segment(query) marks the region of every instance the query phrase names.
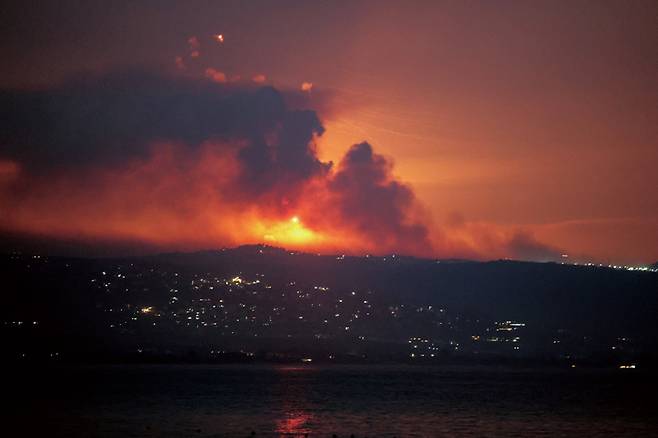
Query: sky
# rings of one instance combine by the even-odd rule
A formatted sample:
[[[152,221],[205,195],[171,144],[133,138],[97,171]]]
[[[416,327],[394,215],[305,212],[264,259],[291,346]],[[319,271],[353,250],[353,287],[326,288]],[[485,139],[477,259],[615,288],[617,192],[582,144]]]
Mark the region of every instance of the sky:
[[[658,60],[656,53],[658,7],[654,1],[594,1],[324,2],[274,1],[10,2],[0,20],[0,114],[5,125],[0,136],[0,230],[6,242],[44,242],[44,247],[109,251],[193,250],[260,242],[302,250],[361,254],[396,252],[428,257],[505,258],[639,264],[658,261]]]

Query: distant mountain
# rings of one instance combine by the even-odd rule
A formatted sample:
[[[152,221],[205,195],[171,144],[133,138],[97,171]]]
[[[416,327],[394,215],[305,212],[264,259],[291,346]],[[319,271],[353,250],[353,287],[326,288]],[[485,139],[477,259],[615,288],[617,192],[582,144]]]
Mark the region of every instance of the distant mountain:
[[[564,360],[587,357],[614,358],[655,356],[658,351],[658,329],[654,321],[658,310],[658,273],[593,267],[509,261],[478,262],[429,260],[392,255],[362,257],[308,254],[262,245],[250,245],[232,249],[112,259],[84,259],[14,255],[0,258],[0,275],[3,280],[3,305],[0,310],[4,339],[9,339],[4,351],[10,358],[57,354],[68,357],[125,358],[132,355],[179,358],[191,354],[203,361],[231,354],[288,357],[311,355],[317,358],[357,357],[384,360],[427,358],[537,357]]]

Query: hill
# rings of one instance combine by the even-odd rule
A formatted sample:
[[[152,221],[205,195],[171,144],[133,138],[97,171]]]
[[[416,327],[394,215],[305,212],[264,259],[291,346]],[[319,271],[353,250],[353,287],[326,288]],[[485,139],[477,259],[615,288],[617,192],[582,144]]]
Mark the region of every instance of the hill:
[[[367,358],[371,360],[407,360],[411,358],[538,358],[570,361],[576,358],[612,361],[656,355],[658,338],[655,316],[658,312],[658,274],[587,266],[507,261],[478,262],[454,260],[444,261],[395,256],[373,257],[328,256],[300,253],[259,245],[211,251],[113,259],[83,259],[13,255],[2,258],[0,270],[6,289],[2,311],[3,329],[11,340],[6,352],[12,357],[62,357],[110,360],[132,358],[193,357],[199,360],[219,360],[237,356],[286,358],[312,355],[317,358]]]

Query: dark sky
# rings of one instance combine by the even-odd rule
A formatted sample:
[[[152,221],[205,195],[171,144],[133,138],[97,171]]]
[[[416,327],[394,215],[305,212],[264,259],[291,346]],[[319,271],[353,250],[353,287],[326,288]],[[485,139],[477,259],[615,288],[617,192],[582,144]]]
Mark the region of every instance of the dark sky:
[[[0,147],[0,184],[5,184],[3,228],[10,231],[79,239],[123,239],[186,248],[243,243],[267,236],[279,244],[321,249],[392,250],[438,255],[510,256],[539,259],[565,253],[582,260],[645,263],[658,259],[658,93],[658,5],[652,1],[440,2],[182,2],[60,1],[56,2],[8,2],[0,18],[0,86],[6,91],[1,112],[25,113]],[[193,123],[214,101],[198,97],[213,80],[226,93],[250,93],[258,86],[274,86],[288,106],[269,121],[290,127],[282,141],[276,156],[251,173],[268,177],[268,201],[244,193],[249,167],[239,167],[231,184],[219,183],[221,206],[203,207],[213,202],[205,182],[188,183],[200,170],[199,154],[214,154],[203,140],[230,142],[241,166],[269,147],[270,134],[262,125],[230,131]],[[350,166],[350,146],[365,141],[373,148],[371,179],[336,194],[338,171],[364,173]],[[179,99],[126,80],[135,71],[158,76],[152,82],[186,95]],[[314,109],[323,130],[295,114],[297,107]],[[207,218],[197,224],[205,233],[180,231],[190,216]],[[94,115],[105,118],[96,125],[84,117],[90,95],[95,97]],[[381,216],[361,214],[359,189]],[[264,150],[246,152],[235,142],[254,142],[255,131]],[[233,232],[208,231],[217,214]],[[181,130],[199,128],[208,137],[191,139],[167,124]],[[170,185],[177,188],[169,201],[152,187]],[[117,116],[127,108],[135,110],[126,118],[150,125],[137,127]],[[82,150],[99,160],[82,162],[69,151]],[[124,192],[140,192],[128,205],[116,204]],[[98,216],[100,198],[117,214]],[[27,156],[53,164],[47,169],[29,164]],[[75,215],[74,220],[53,207],[63,202]],[[130,95],[134,86],[134,101],[114,99],[113,91]],[[222,182],[232,175],[220,154]],[[102,151],[131,151],[111,161]],[[235,192],[250,206],[233,206]],[[194,194],[180,192],[179,185],[193,186]],[[145,212],[143,199],[158,200]],[[327,186],[315,188],[319,173]],[[335,213],[317,212],[318,203]],[[211,113],[226,122],[229,115]],[[223,34],[223,44],[212,36]],[[161,118],[145,116],[151,110]],[[304,142],[315,135],[308,149]]]

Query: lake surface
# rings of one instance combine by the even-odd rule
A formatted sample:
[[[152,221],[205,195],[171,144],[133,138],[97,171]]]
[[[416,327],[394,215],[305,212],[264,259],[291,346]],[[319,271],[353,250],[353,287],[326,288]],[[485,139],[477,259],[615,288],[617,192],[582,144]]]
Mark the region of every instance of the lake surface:
[[[657,436],[658,432],[656,378],[636,370],[524,370],[504,368],[452,368],[413,366],[291,366],[128,365],[49,368],[7,372],[4,396],[8,407],[4,408],[5,430],[14,430],[15,436],[110,437],[118,436],[171,437],[185,436],[218,437],[338,436],[373,437],[510,436]]]

